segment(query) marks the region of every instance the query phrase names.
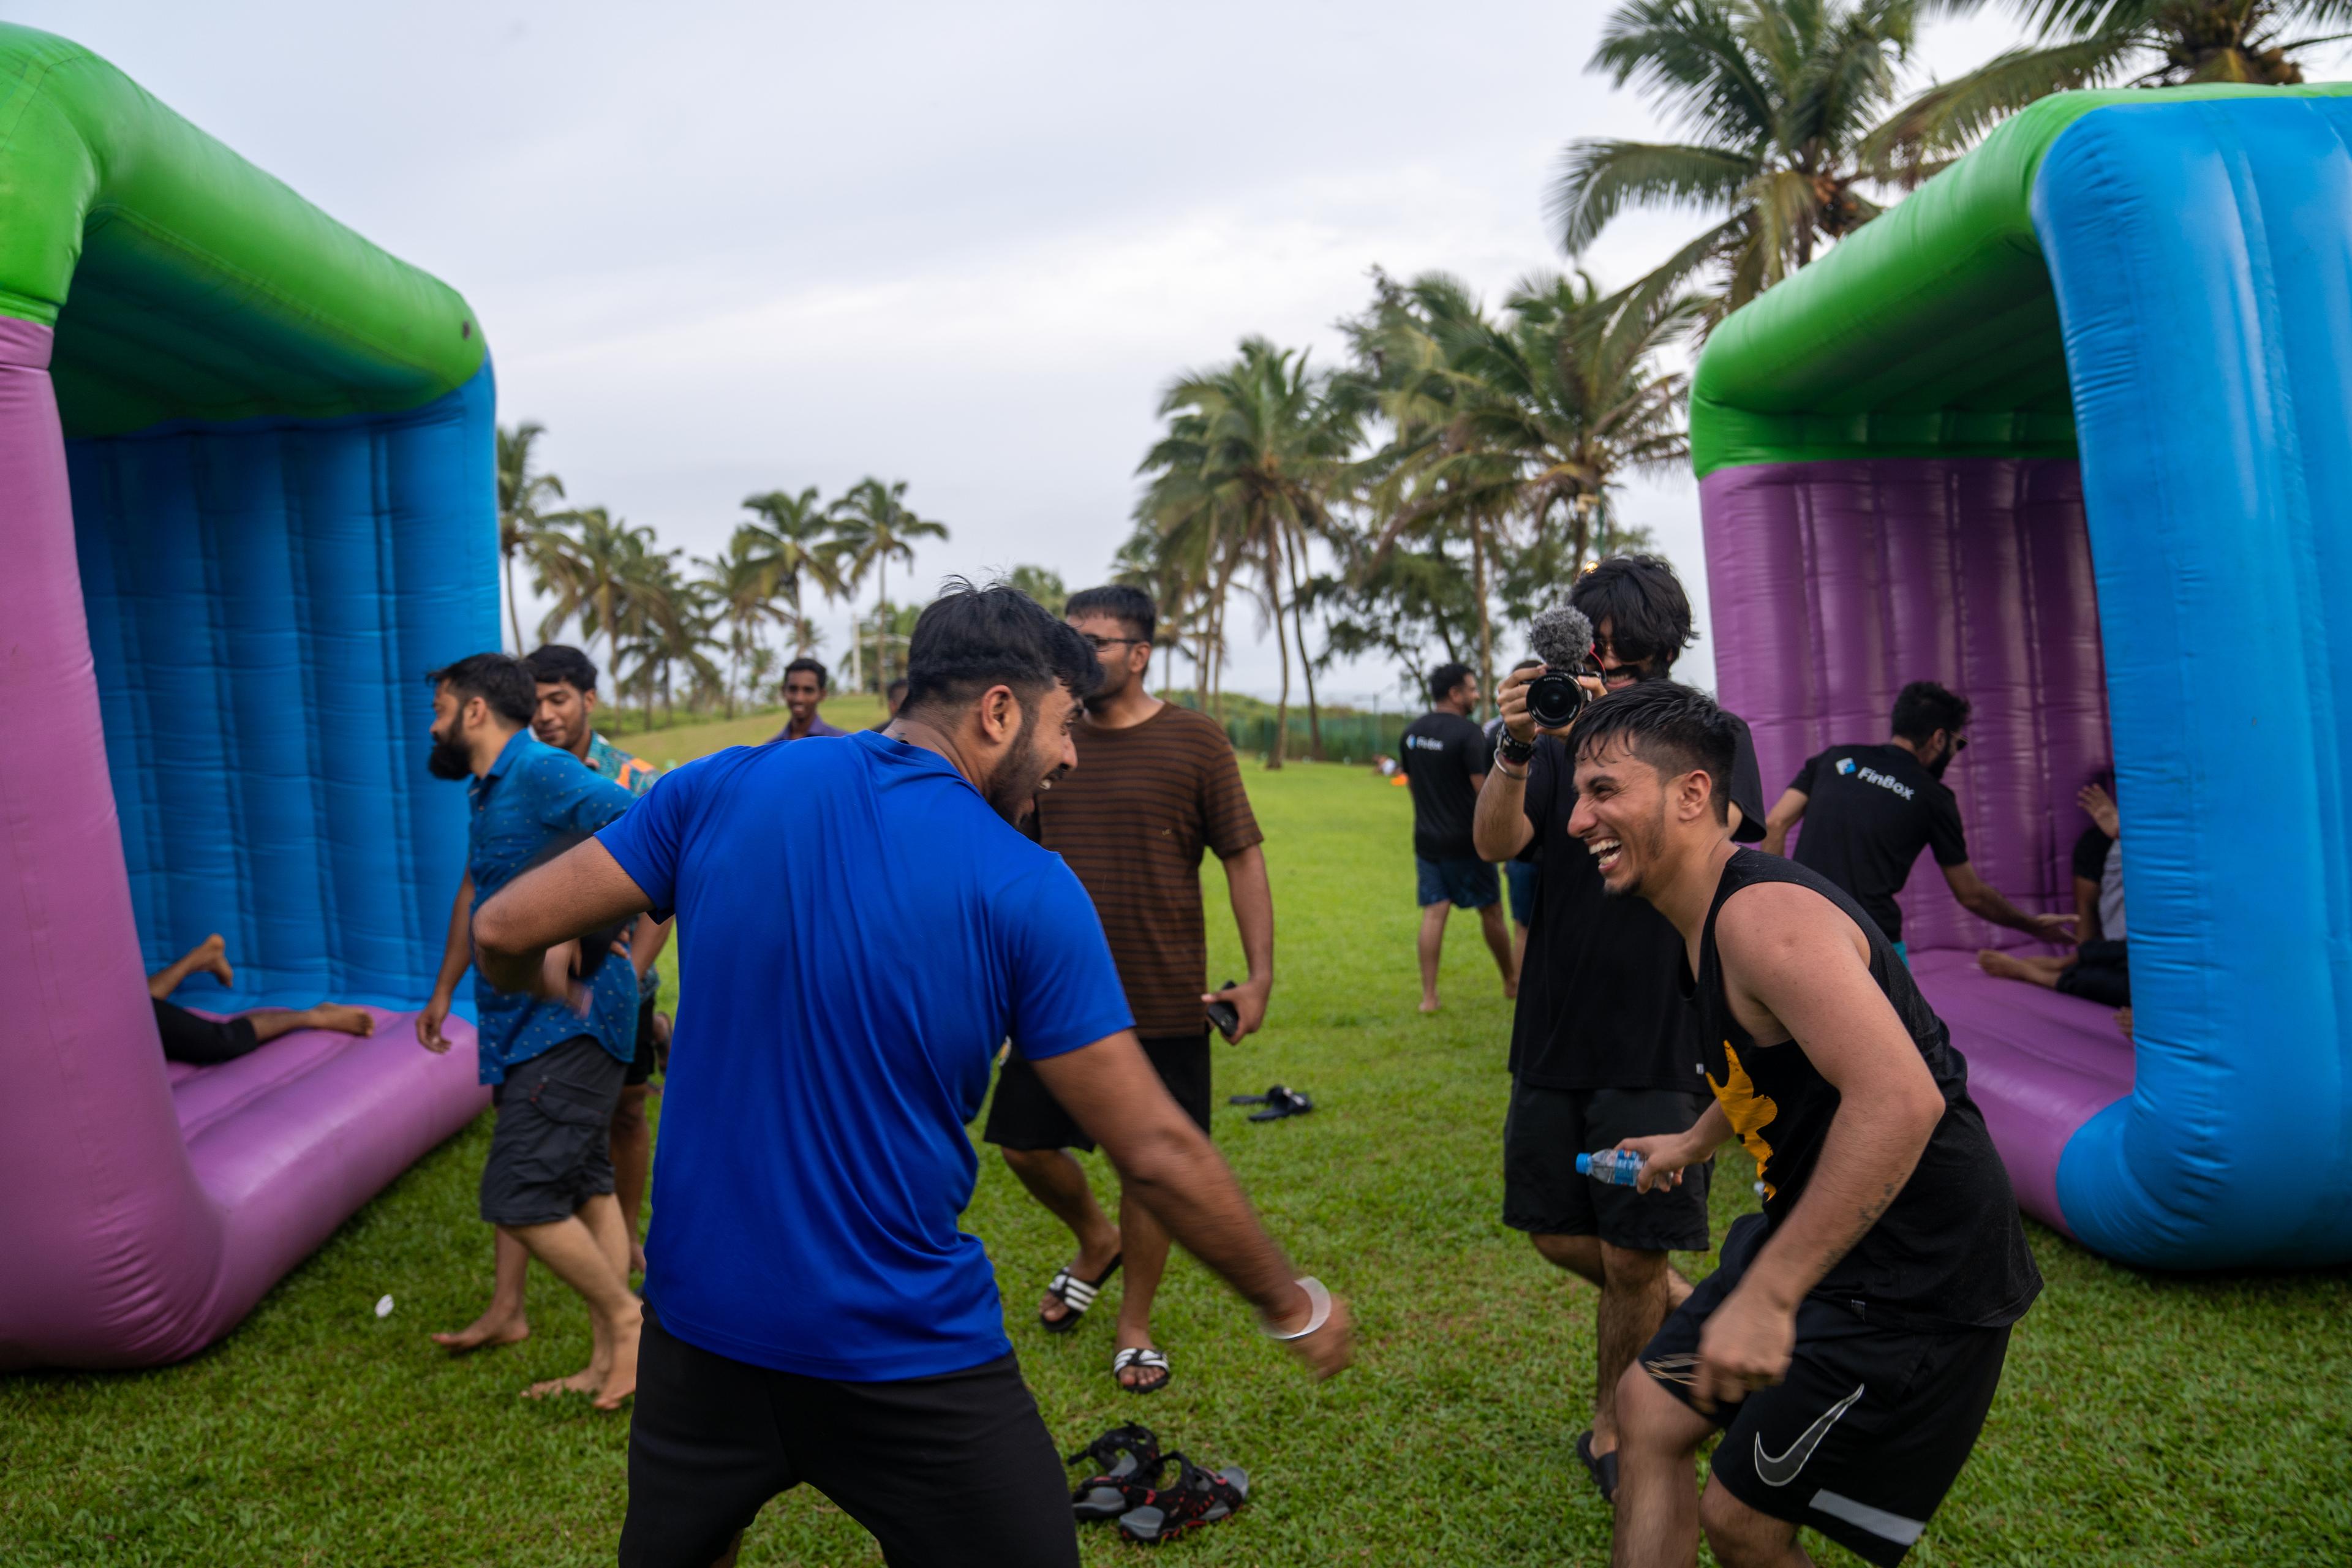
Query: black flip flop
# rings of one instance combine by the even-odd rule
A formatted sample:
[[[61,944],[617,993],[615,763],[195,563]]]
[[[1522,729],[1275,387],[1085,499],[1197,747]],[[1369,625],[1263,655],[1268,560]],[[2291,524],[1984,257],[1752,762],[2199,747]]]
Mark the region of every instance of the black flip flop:
[[[1305,1093],[1276,1085],[1267,1092],[1265,1109],[1253,1113],[1247,1120],[1254,1122],[1265,1122],[1308,1113],[1314,1110],[1313,1102]]]
[[[1604,1500],[1613,1507],[1614,1496],[1618,1482],[1618,1456],[1615,1450],[1603,1454],[1596,1454],[1592,1448],[1593,1432],[1589,1430],[1579,1435],[1575,1442],[1575,1452],[1590,1474]]]
[[[1057,1271],[1046,1288],[1046,1293],[1062,1300],[1068,1310],[1060,1320],[1047,1319],[1041,1309],[1037,1320],[1047,1331],[1059,1334],[1073,1331],[1094,1302],[1102,1288],[1119,1268],[1123,1260],[1122,1253],[1115,1256],[1100,1275],[1091,1281],[1077,1279],[1067,1266]]]

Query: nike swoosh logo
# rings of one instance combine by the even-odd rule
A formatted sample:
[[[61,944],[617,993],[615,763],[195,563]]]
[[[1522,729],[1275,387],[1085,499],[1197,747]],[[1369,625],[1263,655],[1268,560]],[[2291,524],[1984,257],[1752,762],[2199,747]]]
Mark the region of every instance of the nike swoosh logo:
[[[1779,1457],[1770,1456],[1764,1450],[1759,1434],[1755,1440],[1755,1468],[1759,1479],[1767,1485],[1780,1488],[1793,1481],[1833,1425],[1863,1396],[1865,1385],[1859,1384],[1853,1392],[1821,1415]]]

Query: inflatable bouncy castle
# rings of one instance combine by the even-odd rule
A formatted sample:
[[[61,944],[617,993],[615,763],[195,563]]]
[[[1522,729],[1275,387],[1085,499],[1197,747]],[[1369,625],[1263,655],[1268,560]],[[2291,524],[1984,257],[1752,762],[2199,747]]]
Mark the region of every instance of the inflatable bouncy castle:
[[[1817,749],[1885,737],[1894,694],[1911,679],[1939,679],[1974,701],[1973,746],[1952,771],[1976,866],[2029,909],[2070,910],[2068,848],[2084,822],[2074,794],[2112,759],[2120,807],[2135,1035],[2126,1038],[2105,1008],[1978,971],[1976,948],[2026,941],[1965,917],[1936,878],[1915,875],[1904,903],[1914,970],[1969,1061],[1971,1083],[2028,1212],[2112,1258],[2162,1268],[2322,1265],[2352,1259],[2352,88],[2213,88],[2066,94],[2034,104],[1894,209],[1723,323],[1696,367],[1691,413],[1723,700],[1752,723],[1770,797]]]
[[[161,105],[105,62],[57,37],[0,25],[0,850],[7,891],[0,940],[0,1367],[150,1365],[191,1354],[222,1334],[355,1208],[482,1107],[469,1031],[446,1058],[418,1047],[409,1016],[430,992],[465,855],[465,790],[427,776],[428,668],[498,644],[492,383],[479,328],[455,291],[371,246]],[[221,1067],[166,1069],[143,977],[215,931],[226,935],[236,989],[203,977],[177,999],[212,1012],[338,999],[377,1010],[374,1037],[294,1033]]]

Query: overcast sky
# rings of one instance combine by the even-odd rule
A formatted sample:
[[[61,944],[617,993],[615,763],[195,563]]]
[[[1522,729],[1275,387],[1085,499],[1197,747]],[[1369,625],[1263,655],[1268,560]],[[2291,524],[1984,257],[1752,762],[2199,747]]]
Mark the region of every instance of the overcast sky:
[[[378,244],[448,280],[472,302],[496,356],[501,420],[545,423],[544,454],[578,504],[601,503],[699,555],[723,548],[747,492],[817,484],[830,496],[866,474],[909,480],[908,503],[953,531],[918,555],[917,585],[1028,561],[1057,569],[1074,588],[1099,578],[1125,534],[1160,392],[1177,370],[1215,363],[1252,332],[1336,360],[1334,320],[1362,306],[1369,268],[1453,270],[1495,299],[1527,272],[1562,265],[1542,222],[1542,194],[1562,144],[1579,136],[1663,134],[1639,100],[1583,71],[1607,7],[1600,4],[1350,4],[667,5],[409,0],[399,5],[0,1],[0,16],[68,35],[102,53],[164,101]],[[1626,514],[1654,527],[1705,609],[1695,484],[1679,475],[1632,488]],[[1689,236],[1694,218],[1629,217],[1587,259],[1604,285],[1627,281]],[[1931,28],[1917,66],[1948,77],[2005,44],[2011,25],[1991,17]],[[1394,671],[1376,664],[1335,670],[1327,695],[1395,702]],[[1243,628],[1232,686],[1274,694],[1276,651]],[[848,613],[833,610],[826,654],[843,652]],[[1684,672],[1711,684],[1712,657],[1702,645]]]

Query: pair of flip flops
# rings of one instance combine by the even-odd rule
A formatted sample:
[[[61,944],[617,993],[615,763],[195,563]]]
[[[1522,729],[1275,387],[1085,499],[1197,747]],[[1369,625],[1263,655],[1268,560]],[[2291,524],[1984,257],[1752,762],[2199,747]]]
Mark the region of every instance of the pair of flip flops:
[[[1247,1473],[1235,1466],[1211,1472],[1196,1465],[1180,1451],[1161,1452],[1155,1434],[1137,1424],[1116,1427],[1066,1458],[1068,1464],[1090,1463],[1096,1469],[1072,1491],[1074,1514],[1080,1522],[1116,1520],[1122,1538],[1138,1544],[1157,1544],[1231,1517],[1247,1500]],[[1159,1481],[1171,1468],[1176,1475],[1172,1484],[1163,1487]]]
[[[1229,1103],[1235,1105],[1259,1105],[1265,1108],[1252,1114],[1247,1120],[1254,1122],[1265,1122],[1307,1113],[1314,1110],[1313,1102],[1306,1094],[1275,1083],[1263,1095],[1236,1095],[1229,1097]]]

